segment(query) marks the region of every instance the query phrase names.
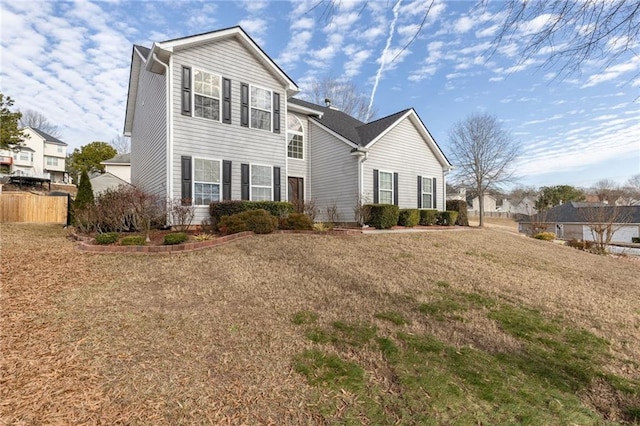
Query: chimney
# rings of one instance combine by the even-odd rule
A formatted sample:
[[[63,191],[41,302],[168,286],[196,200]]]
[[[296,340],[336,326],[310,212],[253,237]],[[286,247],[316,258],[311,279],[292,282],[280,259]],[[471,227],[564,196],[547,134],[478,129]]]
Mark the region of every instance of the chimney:
[[[325,106],[327,107],[331,107],[331,99],[329,98],[325,98]]]

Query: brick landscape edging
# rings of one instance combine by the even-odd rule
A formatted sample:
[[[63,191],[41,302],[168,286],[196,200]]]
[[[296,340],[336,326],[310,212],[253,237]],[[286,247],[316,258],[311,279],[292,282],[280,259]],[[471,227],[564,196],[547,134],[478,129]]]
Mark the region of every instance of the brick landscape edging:
[[[117,253],[140,254],[165,254],[184,253],[191,252],[222,245],[235,240],[247,238],[256,235],[250,231],[240,232],[241,233],[232,234],[205,241],[191,242],[175,245],[143,246],[98,245],[94,243],[94,239],[90,237],[78,235],[74,233],[69,234],[73,239],[77,241],[79,250],[88,253]],[[312,234],[341,235],[351,235],[362,234],[361,229],[335,229],[327,232],[307,231],[297,231],[277,230],[273,233]]]

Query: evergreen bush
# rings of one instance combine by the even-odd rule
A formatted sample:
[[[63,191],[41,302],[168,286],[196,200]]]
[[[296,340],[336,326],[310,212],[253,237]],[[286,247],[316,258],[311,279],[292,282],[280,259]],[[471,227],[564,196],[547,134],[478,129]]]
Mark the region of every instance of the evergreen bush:
[[[401,209],[399,212],[398,225],[408,227],[413,227],[419,224],[420,220],[420,210],[416,209]]]
[[[165,234],[163,244],[166,245],[174,245],[183,243],[188,240],[188,235],[184,233],[180,232],[179,233],[175,233]]]
[[[423,209],[419,211],[420,213],[420,219],[419,224],[425,226],[431,226],[436,224],[437,223],[437,219],[438,211],[434,209]]]
[[[367,225],[375,227],[377,229],[388,229],[398,224],[399,212],[399,207],[395,205],[383,204],[372,204],[368,205],[369,213],[369,217],[366,223]]]

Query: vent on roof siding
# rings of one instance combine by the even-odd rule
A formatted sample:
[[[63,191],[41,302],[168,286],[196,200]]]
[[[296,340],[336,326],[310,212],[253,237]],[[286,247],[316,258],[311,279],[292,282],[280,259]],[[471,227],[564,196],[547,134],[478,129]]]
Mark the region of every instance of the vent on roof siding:
[[[339,111],[341,110],[337,107],[333,105],[330,105],[329,108],[330,109],[338,111]]]

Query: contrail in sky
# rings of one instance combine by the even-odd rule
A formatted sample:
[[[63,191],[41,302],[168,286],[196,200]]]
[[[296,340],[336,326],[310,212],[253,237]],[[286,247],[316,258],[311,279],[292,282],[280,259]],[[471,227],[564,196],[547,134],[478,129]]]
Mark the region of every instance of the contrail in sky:
[[[377,71],[373,87],[367,112],[365,121],[369,122],[370,115],[374,100],[377,89],[378,84],[383,72],[385,64],[386,57],[392,41],[396,23],[398,19],[400,5],[402,0],[398,0],[393,9],[394,16],[390,26],[389,32],[385,47],[382,52],[380,65]]]

